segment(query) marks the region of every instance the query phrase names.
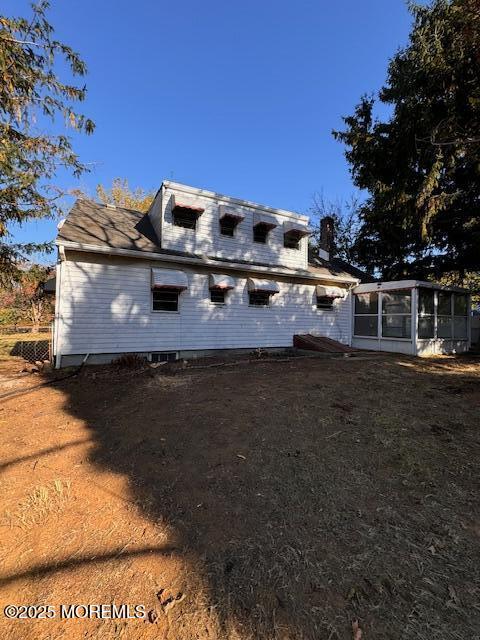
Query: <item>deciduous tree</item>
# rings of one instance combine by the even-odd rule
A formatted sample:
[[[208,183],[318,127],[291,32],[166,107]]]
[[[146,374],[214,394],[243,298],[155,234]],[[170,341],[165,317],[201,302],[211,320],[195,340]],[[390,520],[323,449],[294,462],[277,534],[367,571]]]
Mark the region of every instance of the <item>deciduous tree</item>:
[[[357,197],[353,196],[345,202],[338,201],[334,202],[327,200],[322,193],[318,193],[313,196],[312,203],[309,211],[313,233],[309,240],[314,253],[319,249],[321,241],[320,220],[325,217],[332,217],[334,225],[334,237],[333,256],[338,257],[353,265],[358,265],[358,256],[357,243],[360,226],[359,209],[359,201]]]
[[[130,189],[127,178],[114,178],[111,189],[106,189],[103,185],[99,184],[96,189],[98,199],[105,204],[109,203],[121,207],[132,209],[139,211],[147,212],[155,196],[155,192],[148,192],[141,188]]]
[[[12,324],[17,324],[21,320],[30,323],[33,332],[37,332],[42,321],[48,322],[52,309],[52,302],[44,293],[41,285],[46,281],[50,273],[50,268],[35,264],[28,267],[19,269],[15,279],[8,287],[0,290],[0,297],[1,305],[8,313],[3,314],[3,319],[5,323],[11,318]]]

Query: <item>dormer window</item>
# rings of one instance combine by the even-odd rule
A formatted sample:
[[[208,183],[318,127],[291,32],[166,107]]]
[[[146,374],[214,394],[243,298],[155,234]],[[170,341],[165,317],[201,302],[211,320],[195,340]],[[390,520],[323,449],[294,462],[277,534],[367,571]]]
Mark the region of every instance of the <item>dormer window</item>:
[[[270,228],[263,224],[259,224],[253,227],[253,238],[254,242],[266,244],[268,235]]]
[[[301,247],[301,239],[311,233],[311,229],[305,225],[300,224],[295,222],[285,222],[283,226],[284,228],[284,247],[290,249],[299,250]]]
[[[225,236],[234,237],[235,233],[235,229],[240,222],[244,219],[244,215],[239,211],[231,207],[227,207],[224,205],[219,205],[219,218],[220,234]]]
[[[235,229],[238,223],[237,219],[230,216],[224,216],[220,221],[220,234],[226,236],[233,237]]]
[[[176,198],[172,197],[172,223],[176,226],[182,227],[188,229],[195,230],[196,228],[197,221],[200,216],[204,212],[204,208],[191,203],[187,201],[186,202],[178,201]]]
[[[253,228],[253,238],[254,242],[265,244],[267,243],[268,235],[271,230],[276,227],[278,223],[275,218],[266,214],[258,212],[254,213]]]
[[[301,238],[292,234],[285,234],[284,237],[284,247],[286,248],[298,250],[300,249],[300,242]]]
[[[189,229],[195,230],[198,218],[201,212],[199,212],[189,207],[180,206],[176,206],[172,213],[173,225]]]

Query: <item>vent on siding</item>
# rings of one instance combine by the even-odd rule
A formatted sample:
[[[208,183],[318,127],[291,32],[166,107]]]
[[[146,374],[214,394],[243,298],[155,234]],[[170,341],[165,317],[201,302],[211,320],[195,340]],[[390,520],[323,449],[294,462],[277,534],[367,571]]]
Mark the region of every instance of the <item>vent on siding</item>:
[[[151,362],[155,363],[166,362],[172,362],[177,360],[177,352],[157,352],[150,354],[150,358]]]

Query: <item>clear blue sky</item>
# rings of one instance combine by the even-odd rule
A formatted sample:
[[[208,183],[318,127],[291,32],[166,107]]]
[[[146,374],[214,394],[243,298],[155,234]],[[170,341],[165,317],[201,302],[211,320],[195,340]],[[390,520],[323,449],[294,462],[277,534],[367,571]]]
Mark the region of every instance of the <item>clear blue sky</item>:
[[[322,191],[329,200],[348,198],[354,191],[341,145],[333,140],[330,130],[342,127],[341,116],[350,114],[362,94],[378,90],[384,81],[388,59],[406,42],[411,21],[404,0],[289,0],[178,0],[169,3],[150,0],[53,0],[49,16],[58,37],[80,52],[88,66],[88,98],[81,108],[98,125],[93,136],[76,137],[75,147],[84,162],[92,163],[93,171],[78,182],[63,173],[57,182],[64,188],[81,186],[94,195],[97,182],[109,186],[115,176],[128,178],[130,185],[156,190],[165,178],[274,206],[305,212],[315,191]],[[17,240],[50,240],[55,236],[56,222],[44,221],[27,225],[15,233]],[[25,14],[25,0],[6,0],[2,12],[8,15]]]

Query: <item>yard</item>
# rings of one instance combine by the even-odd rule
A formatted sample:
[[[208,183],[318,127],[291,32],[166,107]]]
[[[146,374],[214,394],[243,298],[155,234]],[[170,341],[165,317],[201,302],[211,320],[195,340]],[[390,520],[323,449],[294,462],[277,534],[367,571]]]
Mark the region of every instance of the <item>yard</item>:
[[[70,638],[267,639],[359,640],[362,629],[362,639],[471,639],[480,637],[480,511],[479,506],[480,406],[480,360],[467,358],[419,360],[393,355],[368,354],[358,358],[279,359],[199,369],[116,370],[112,367],[85,369],[77,376],[18,395],[10,395],[0,403],[1,499],[0,604],[86,604],[90,603],[143,604],[148,615],[145,620],[66,620],[10,621],[1,616],[2,637],[26,640]],[[41,374],[19,376],[20,364],[2,362],[0,394],[10,394],[42,380]]]

